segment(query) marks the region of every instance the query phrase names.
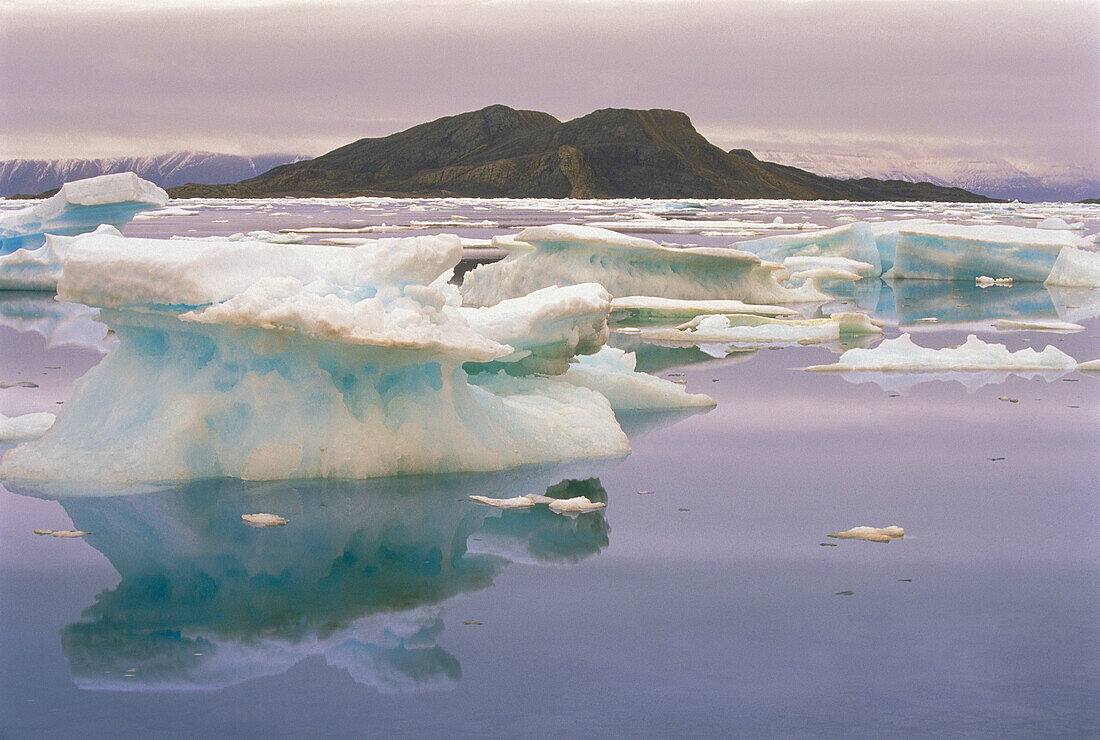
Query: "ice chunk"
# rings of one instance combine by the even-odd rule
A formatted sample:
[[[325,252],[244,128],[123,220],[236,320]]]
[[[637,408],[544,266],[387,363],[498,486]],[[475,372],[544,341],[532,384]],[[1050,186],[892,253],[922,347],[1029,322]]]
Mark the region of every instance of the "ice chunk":
[[[43,412],[25,414],[18,416],[10,417],[0,414],[0,442],[12,442],[36,439],[46,433],[54,423],[56,418],[54,414]]]
[[[884,340],[874,349],[854,348],[844,352],[835,364],[812,366],[804,369],[814,371],[904,371],[911,372],[959,370],[1063,370],[1076,368],[1077,364],[1073,358],[1050,345],[1040,353],[1029,347],[1012,353],[1002,344],[987,344],[973,334],[960,346],[941,349],[926,348],[915,344],[907,332],[897,338]]]
[[[1084,228],[1084,222],[1077,222],[1071,225],[1061,218],[1056,216],[1052,216],[1042,220],[1036,226],[1036,228],[1054,230],[1078,230]]]
[[[614,296],[654,295],[679,299],[733,299],[756,303],[817,301],[826,299],[811,288],[796,290],[779,284],[787,273],[780,265],[766,263],[753,254],[733,249],[664,247],[651,241],[588,226],[556,225],[524,229],[514,238],[496,238],[493,245],[509,251],[502,261],[478,266],[466,274],[462,287],[463,300],[470,305],[485,306],[553,285],[569,285],[584,282],[599,282]]]
[[[751,344],[781,342],[794,343],[813,343],[834,341],[847,336],[882,334],[882,328],[866,315],[858,313],[836,313],[827,318],[811,319],[779,319],[745,314],[711,315],[699,316],[674,328],[643,328],[640,335],[643,339],[652,340],[690,342],[696,344],[709,343]]]
[[[743,313],[770,316],[791,316],[799,314],[793,309],[780,306],[747,304],[737,300],[687,300],[650,296],[629,296],[611,299],[611,309],[613,318],[635,320],[664,320],[678,318],[689,318],[704,314],[733,313]]]
[[[544,502],[537,499],[546,498],[533,494],[519,496],[505,499],[488,497],[479,495],[470,495],[469,498],[475,501],[495,508],[506,509],[528,508]]]
[[[602,502],[593,502],[583,496],[566,499],[555,499],[549,503],[549,509],[557,513],[568,514],[579,514],[592,512],[606,507],[606,503]]]
[[[498,363],[506,366],[509,372],[539,372],[547,374],[563,374],[576,354],[594,354],[606,343],[609,333],[607,318],[611,306],[610,295],[597,283],[584,283],[561,288],[554,286],[538,290],[524,297],[508,299],[489,307],[459,309],[463,318],[475,331],[495,341],[513,348],[512,354],[499,358]]]
[[[975,283],[977,286],[982,288],[994,286],[1010,286],[1014,283],[1013,278],[1009,277],[1005,278],[994,278],[983,275],[975,278]]]
[[[850,223],[835,228],[803,234],[773,236],[736,243],[735,248],[755,254],[768,261],[784,263],[791,258],[840,258],[869,266],[861,269],[868,275],[880,275],[884,270],[874,231],[867,223]]]
[[[1094,371],[1100,371],[1100,359],[1096,359],[1079,363],[1076,368],[1077,370],[1093,372]]]
[[[57,194],[33,206],[13,211],[0,212],[0,288],[53,289],[53,284],[48,275],[60,267],[60,256],[49,250],[39,250],[46,242],[46,234],[73,235],[88,232],[105,223],[119,227],[131,220],[137,212],[164,205],[169,198],[164,190],[132,173],[126,172],[70,182],[63,185]],[[23,255],[19,260],[13,254],[24,250],[36,252],[34,256]]]
[[[630,446],[605,396],[556,378],[492,376],[472,386],[462,365],[504,359],[516,350],[473,329],[450,299],[445,279],[462,253],[457,236],[392,239],[351,249],[247,243],[138,240],[100,234],[80,237],[70,248],[59,285],[61,297],[102,307],[102,319],[116,331],[121,345],[83,378],[50,434],[6,453],[0,471],[7,479],[139,482],[225,476],[249,479],[360,478],[397,474],[501,469],[529,463],[626,455]],[[609,306],[605,295],[593,285],[559,293],[602,314]],[[554,334],[535,321],[544,335],[524,340],[535,346]]]
[[[870,263],[839,256],[794,256],[786,258],[782,261],[783,266],[787,268],[790,273],[791,279],[798,279],[812,275],[817,276],[820,271],[834,271],[845,276],[839,279],[854,279],[846,276],[854,274],[856,279],[878,276],[881,272]]]
[[[245,514],[241,515],[241,519],[250,526],[261,527],[269,527],[284,526],[290,522],[287,518],[275,514],[267,513],[254,513],[250,514]]]
[[[972,226],[937,224],[902,230],[898,236],[896,260],[890,275],[895,278],[942,280],[975,280],[979,277],[992,275],[1019,281],[1063,283],[1071,280],[1073,285],[1100,285],[1100,254],[1076,249],[1082,241],[1070,232],[1033,229],[1009,226]],[[1061,253],[1070,250],[1057,273],[1053,271]]]
[[[895,525],[881,528],[866,526],[858,526],[842,532],[829,533],[827,537],[843,539],[859,539],[869,541],[887,543],[894,539],[904,538],[904,529]]]
[[[41,529],[34,529],[33,533],[37,535],[50,536],[57,538],[77,538],[87,536],[90,532],[79,530],[63,530]]]
[[[715,401],[707,395],[688,393],[682,385],[636,371],[636,355],[611,347],[605,347],[594,355],[581,357],[562,377],[565,381],[594,390],[606,397],[615,412],[688,408],[706,408],[715,406]]]
[[[255,230],[255,231],[235,233],[229,236],[191,237],[179,235],[170,237],[171,240],[210,241],[253,241],[277,244],[297,244],[305,242],[307,236],[299,234],[276,233],[264,230]],[[348,243],[357,244],[365,243],[367,239],[357,239]],[[337,242],[340,240],[326,240],[330,243]]]
[[[1100,287],[1100,253],[1072,247],[1065,247],[1059,253],[1049,274],[1044,281],[1045,285],[1050,285],[1079,288]]]
[[[1068,322],[1049,320],[1023,320],[999,319],[993,323],[997,329],[1006,330],[1033,330],[1066,332],[1081,331],[1086,328],[1081,325]]]
[[[91,349],[105,355],[115,344],[115,339],[108,334],[108,327],[96,320],[99,311],[82,305],[55,301],[54,295],[36,291],[1,291],[0,296],[0,326],[8,327],[20,333],[34,332],[44,339],[46,348],[75,347]]]

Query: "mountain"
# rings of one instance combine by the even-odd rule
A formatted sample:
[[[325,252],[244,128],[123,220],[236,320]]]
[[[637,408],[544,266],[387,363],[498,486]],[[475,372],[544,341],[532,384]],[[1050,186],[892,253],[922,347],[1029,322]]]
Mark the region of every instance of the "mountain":
[[[938,185],[960,187],[976,193],[1008,200],[1074,202],[1100,194],[1100,173],[1086,167],[1062,164],[1015,163],[1002,159],[974,159],[928,158],[893,156],[867,156],[862,154],[838,152],[810,153],[781,150],[767,150],[759,153],[761,157],[827,176],[847,179],[868,177],[930,182]]]
[[[685,113],[668,110],[603,109],[564,123],[549,114],[494,105],[477,111],[446,117],[386,137],[361,139],[311,160],[284,164],[233,185],[190,185],[169,189],[172,197],[243,197],[364,195],[585,198],[624,197],[657,198],[756,198],[977,201],[989,200],[963,190],[921,183],[864,179],[849,181],[819,176],[796,168],[760,161],[747,152],[727,153],[700,136]]]
[[[22,194],[36,194],[59,187],[66,182],[105,174],[132,171],[162,187],[170,187],[190,183],[230,183],[262,173],[280,164],[300,160],[301,156],[276,154],[251,157],[205,152],[182,151],[147,157],[125,157],[90,159],[39,160],[23,159],[0,161],[0,197]]]

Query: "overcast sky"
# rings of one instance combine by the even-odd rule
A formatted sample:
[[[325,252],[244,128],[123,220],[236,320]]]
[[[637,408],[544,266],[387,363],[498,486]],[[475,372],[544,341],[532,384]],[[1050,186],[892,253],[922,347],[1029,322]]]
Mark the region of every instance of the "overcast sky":
[[[107,0],[0,0],[0,158],[150,154],[181,148],[245,153],[288,152],[315,155],[360,137],[385,135],[426,120],[498,103],[546,111],[564,120],[604,107],[671,108],[686,112],[701,132],[723,148],[845,150],[1066,162],[1100,169],[1100,0],[1020,2],[1009,0],[787,0],[783,1],[553,0],[320,2],[309,0],[118,2]]]

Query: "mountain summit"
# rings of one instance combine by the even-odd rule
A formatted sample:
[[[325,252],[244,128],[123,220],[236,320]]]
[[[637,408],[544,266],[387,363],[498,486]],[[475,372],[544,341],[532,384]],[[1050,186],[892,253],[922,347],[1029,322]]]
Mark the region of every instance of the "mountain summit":
[[[698,133],[685,113],[669,110],[603,109],[564,123],[549,114],[494,105],[480,110],[441,118],[386,137],[361,139],[313,159],[286,164],[232,185],[186,185],[169,190],[173,197],[249,197],[371,195],[582,198],[636,197],[641,198],[779,198],[806,199],[984,201],[989,199],[963,190],[929,184],[866,179],[849,181],[819,176],[796,168],[760,161],[745,150],[722,151]]]

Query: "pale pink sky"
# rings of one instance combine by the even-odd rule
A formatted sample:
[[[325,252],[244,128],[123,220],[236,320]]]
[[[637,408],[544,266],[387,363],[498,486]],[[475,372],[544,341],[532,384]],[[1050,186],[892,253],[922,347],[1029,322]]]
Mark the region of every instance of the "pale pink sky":
[[[240,153],[293,152],[314,155],[360,137],[385,135],[420,122],[497,103],[543,110],[565,120],[601,107],[672,108],[687,112],[701,132],[722,147],[851,149],[1064,162],[1100,168],[1100,3],[1085,1],[846,0],[760,1],[423,0],[324,3],[314,0],[146,3],[104,0],[4,0],[0,2],[0,157],[77,157],[200,149]]]

